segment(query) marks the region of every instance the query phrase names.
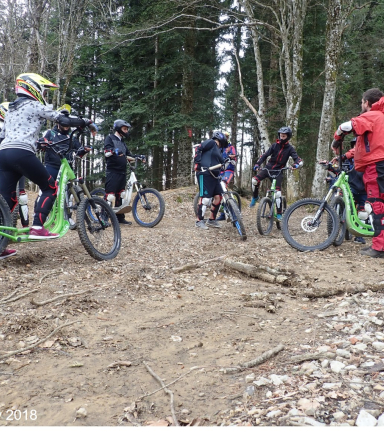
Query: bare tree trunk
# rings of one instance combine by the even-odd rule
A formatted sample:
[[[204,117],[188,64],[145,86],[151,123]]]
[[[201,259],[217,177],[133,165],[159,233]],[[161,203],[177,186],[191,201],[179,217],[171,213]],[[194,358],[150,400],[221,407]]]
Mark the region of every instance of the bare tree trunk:
[[[260,145],[262,149],[269,148],[271,144],[268,135],[267,124],[265,114],[265,107],[264,84],[262,64],[259,43],[259,39],[260,39],[257,28],[254,24],[251,28],[251,32],[256,66],[256,73],[258,93],[258,109],[257,111],[245,96],[241,75],[240,66],[237,54],[236,57],[238,68],[240,85],[241,87],[241,97],[245,103],[254,114],[257,121],[260,134],[260,138],[261,142]],[[254,20],[254,14],[249,0],[240,0],[250,20]]]
[[[28,0],[28,5],[29,19],[31,24],[30,35],[29,43],[27,51],[27,70],[31,72],[42,73],[43,71],[39,69],[43,63],[42,60],[42,50],[41,46],[42,42],[40,36],[40,29],[44,12],[47,5],[47,0]]]
[[[325,62],[325,87],[321,118],[320,123],[317,147],[316,160],[327,160],[329,156],[329,145],[332,133],[337,77],[337,66],[342,44],[342,35],[346,25],[346,20],[352,9],[353,4],[353,0],[329,0],[327,23],[327,32]],[[315,173],[312,186],[312,197],[320,197],[324,191],[324,184],[325,172],[317,162],[315,165]]]
[[[182,102],[181,111],[185,118],[189,119],[192,113],[193,107],[193,94],[194,90],[193,83],[193,72],[191,59],[193,59],[195,55],[195,43],[196,37],[195,30],[188,30],[185,39],[185,44],[183,74]],[[182,130],[179,144],[177,174],[177,187],[181,187],[190,184],[191,161],[192,153],[192,134],[190,133],[192,130],[192,125],[188,122],[185,126],[185,130]],[[191,27],[194,23],[194,19],[191,23]]]

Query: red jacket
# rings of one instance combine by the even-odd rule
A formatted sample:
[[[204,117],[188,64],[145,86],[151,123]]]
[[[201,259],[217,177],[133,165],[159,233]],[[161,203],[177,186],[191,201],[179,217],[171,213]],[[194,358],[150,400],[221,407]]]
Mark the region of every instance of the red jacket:
[[[367,166],[380,161],[384,161],[384,96],[379,101],[373,104],[371,110],[351,119],[352,123],[353,129],[357,136],[354,159],[355,163],[355,169],[358,171],[364,172]]]

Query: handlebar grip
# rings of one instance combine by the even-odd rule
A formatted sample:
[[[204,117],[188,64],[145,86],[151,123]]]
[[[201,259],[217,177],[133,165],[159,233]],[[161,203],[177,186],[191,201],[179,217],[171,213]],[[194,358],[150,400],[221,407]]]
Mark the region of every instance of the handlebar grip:
[[[222,164],[217,164],[217,165],[209,167],[209,168],[207,169],[212,170],[218,169],[222,167]]]

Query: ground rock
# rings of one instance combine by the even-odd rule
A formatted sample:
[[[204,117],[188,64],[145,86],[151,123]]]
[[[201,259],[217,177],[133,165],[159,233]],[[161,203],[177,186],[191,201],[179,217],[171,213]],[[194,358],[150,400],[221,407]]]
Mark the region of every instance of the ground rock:
[[[356,425],[362,427],[369,427],[376,426],[378,422],[375,417],[374,417],[366,411],[365,410],[361,410],[359,413],[359,414],[356,421]]]
[[[336,373],[340,373],[342,369],[346,368],[345,367],[345,364],[341,362],[337,361],[331,361],[330,366],[332,371]]]

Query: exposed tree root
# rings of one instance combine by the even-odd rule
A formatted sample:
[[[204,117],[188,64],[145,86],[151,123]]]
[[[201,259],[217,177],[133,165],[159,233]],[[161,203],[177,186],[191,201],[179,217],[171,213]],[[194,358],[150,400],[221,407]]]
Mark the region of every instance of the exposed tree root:
[[[4,359],[23,352],[28,351],[36,347],[37,347],[46,341],[59,331],[61,329],[67,326],[73,325],[73,324],[81,322],[82,321],[73,321],[71,322],[62,324],[62,325],[58,327],[52,332],[49,335],[33,344],[23,348],[19,350],[8,352],[8,353],[1,356],[0,357],[0,361]]]
[[[31,300],[31,303],[36,306],[42,306],[44,305],[60,299],[69,297],[83,294],[87,293],[91,291],[90,289],[82,291],[73,293],[63,294],[47,300],[40,302],[39,302],[34,299]]]
[[[221,371],[225,373],[233,373],[241,371],[250,368],[254,367],[261,364],[265,362],[269,359],[276,355],[285,348],[284,345],[280,344],[274,348],[270,350],[265,352],[261,355],[255,359],[251,361],[245,363],[241,363],[237,366],[228,368],[222,368]]]

